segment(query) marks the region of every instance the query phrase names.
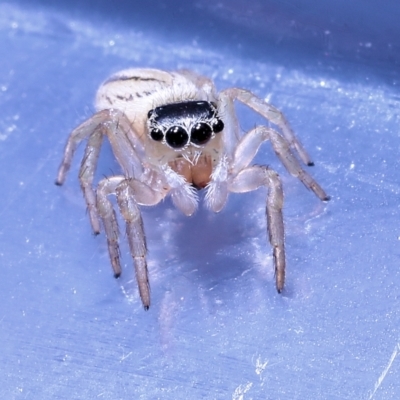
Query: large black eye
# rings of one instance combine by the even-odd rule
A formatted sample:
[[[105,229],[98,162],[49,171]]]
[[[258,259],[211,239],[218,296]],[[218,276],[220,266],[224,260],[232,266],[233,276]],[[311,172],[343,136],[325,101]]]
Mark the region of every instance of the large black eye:
[[[166,141],[169,146],[173,148],[179,148],[184,147],[187,143],[189,138],[187,133],[185,129],[179,126],[176,126],[169,128],[167,132],[166,133]]]
[[[150,135],[153,140],[157,141],[161,141],[163,138],[163,133],[161,129],[157,128],[153,128],[150,132]]]
[[[196,145],[200,145],[204,144],[208,142],[212,135],[212,130],[210,126],[205,123],[200,122],[202,123],[197,123],[192,127],[191,132],[191,142]]]
[[[221,119],[217,119],[212,125],[212,126],[214,133],[218,133],[222,131],[224,128],[224,124],[222,120]]]

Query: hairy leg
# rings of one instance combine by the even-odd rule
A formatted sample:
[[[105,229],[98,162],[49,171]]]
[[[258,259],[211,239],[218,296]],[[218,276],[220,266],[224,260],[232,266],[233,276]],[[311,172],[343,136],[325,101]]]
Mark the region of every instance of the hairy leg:
[[[318,183],[303,169],[298,161],[294,156],[291,151],[289,144],[285,138],[278,134],[275,130],[263,126],[259,126],[249,131],[241,140],[236,148],[231,168],[231,173],[235,175],[248,166],[253,159],[262,143],[266,141],[270,140],[273,148],[278,157],[289,173],[298,178],[306,187],[314,192],[321,200],[325,201],[329,200],[329,197]]]
[[[274,265],[277,291],[281,292],[284,286],[286,265],[285,257],[284,234],[284,227],[282,210],[284,197],[281,182],[277,173],[265,166],[254,166],[243,169],[238,175],[232,179],[229,185],[229,191],[234,192],[241,193],[255,190],[261,186],[265,186],[268,190],[266,205],[266,221],[268,237],[273,250]]]
[[[125,174],[130,177],[141,175],[143,170],[141,160],[143,157],[143,149],[135,134],[131,131],[130,124],[125,115],[119,111],[115,110],[102,110],[94,115],[75,129],[68,138],[64,153],[64,157],[59,169],[56,184],[61,185],[65,180],[66,175],[70,167],[75,150],[81,141],[88,139],[83,159],[82,159],[79,177],[81,187],[87,206],[92,228],[95,234],[100,233],[100,227],[96,207],[96,198],[93,187],[93,181],[102,144],[103,136],[107,136],[112,147],[113,151]]]
[[[147,266],[146,257],[147,250],[145,236],[141,214],[137,204],[134,198],[134,193],[127,180],[124,180],[116,189],[117,201],[122,215],[126,223],[126,231],[131,255],[134,261],[135,271],[141,299],[145,310],[149,309],[150,305],[150,290]]]
[[[121,275],[121,271],[119,243],[119,229],[115,211],[113,205],[108,197],[111,194],[115,194],[117,186],[126,178],[122,176],[115,176],[113,177],[103,179],[99,184],[97,190],[97,205],[96,203],[97,210],[102,220],[107,240],[108,250],[112,267],[114,272],[114,276],[117,278]]]
[[[313,163],[304,147],[293,131],[288,121],[280,110],[264,101],[248,90],[236,88],[230,88],[222,92],[234,101],[236,99],[251,108],[256,112],[279,127],[290,146],[297,151],[302,161],[307,165],[311,166]]]

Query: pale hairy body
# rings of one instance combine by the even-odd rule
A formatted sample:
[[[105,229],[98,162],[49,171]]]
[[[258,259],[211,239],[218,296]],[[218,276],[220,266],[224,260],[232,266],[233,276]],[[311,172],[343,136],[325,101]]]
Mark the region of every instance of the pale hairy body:
[[[288,171],[298,178],[322,200],[328,200],[328,196],[320,186],[300,165],[294,153],[307,165],[312,165],[311,160],[281,112],[245,89],[230,88],[218,93],[210,79],[187,70],[172,72],[150,69],[128,69],[113,75],[99,88],[96,98],[96,113],[72,132],[68,140],[56,182],[60,186],[64,181],[77,145],[86,138],[87,144],[79,176],[94,233],[99,233],[102,222],[107,238],[111,262],[116,278],[121,274],[119,254],[119,231],[115,211],[108,195],[115,194],[120,212],[126,224],[127,237],[134,262],[140,295],[145,309],[150,307],[150,292],[146,258],[147,248],[139,206],[149,206],[157,204],[169,194],[175,206],[187,216],[194,214],[198,204],[197,189],[206,189],[206,206],[211,210],[217,212],[223,208],[230,192],[248,192],[264,186],[268,189],[266,204],[266,219],[269,240],[273,250],[277,292],[283,289],[285,277],[284,227],[282,214],[283,192],[279,175],[268,167],[250,165],[262,142],[270,140],[275,152]],[[108,139],[122,170],[122,174],[103,179],[95,190],[93,186],[94,174],[104,135]],[[239,128],[234,106],[235,99],[242,102],[277,126],[280,132],[265,126],[259,126],[242,135]]]

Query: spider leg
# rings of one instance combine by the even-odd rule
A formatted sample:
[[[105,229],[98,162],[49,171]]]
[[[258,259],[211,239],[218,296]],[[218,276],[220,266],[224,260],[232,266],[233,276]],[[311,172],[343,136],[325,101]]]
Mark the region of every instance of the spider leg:
[[[138,205],[134,198],[134,191],[127,180],[122,181],[116,189],[117,201],[122,215],[126,223],[126,230],[130,251],[134,261],[135,271],[137,281],[140,295],[145,310],[148,310],[150,306],[150,290],[146,257],[147,250],[142,218]]]
[[[282,163],[290,174],[298,178],[306,187],[314,192],[321,200],[325,201],[329,200],[329,197],[322,188],[302,167],[291,151],[288,141],[274,130],[264,126],[260,126],[251,130],[244,136],[243,136],[236,149],[231,167],[232,174],[235,175],[244,168],[246,168],[252,160],[263,142],[270,140],[273,148]]]
[[[285,279],[285,269],[286,267],[284,241],[284,227],[282,210],[284,197],[281,182],[277,173],[265,166],[252,166],[244,169],[231,180],[229,184],[229,190],[232,192],[241,193],[256,190],[259,186],[264,186],[268,188],[268,192],[266,204],[266,217],[268,237],[273,250],[274,265],[277,291],[281,292],[283,288]]]
[[[254,94],[248,90],[237,88],[229,88],[222,92],[222,96],[227,96],[232,102],[236,99],[254,110],[268,120],[275,124],[280,128],[290,147],[296,150],[300,158],[306,165],[310,166],[314,165],[303,145],[296,136],[282,112],[275,107],[259,98]]]
[[[138,205],[153,205],[157,204],[167,195],[168,191],[158,188],[154,189],[147,184],[133,178],[127,178],[123,176],[116,176],[103,179],[99,184],[97,191],[97,210],[102,220],[107,239],[108,249],[111,262],[115,277],[117,278],[121,275],[120,254],[118,239],[119,235],[118,224],[114,208],[108,196],[112,194],[116,195],[118,205],[122,216],[126,224],[126,230],[130,251],[134,261],[135,271],[140,294],[144,308],[147,310],[150,305],[150,291],[147,268],[146,257],[147,250],[142,218]],[[157,179],[157,172],[153,171],[147,171],[150,178],[153,172],[153,179]]]
[[[111,110],[103,110],[95,114],[89,119],[76,128],[71,134],[67,142],[64,153],[64,157],[59,169],[56,181],[56,185],[62,185],[65,180],[68,171],[75,151],[80,142],[85,139],[89,139],[88,140],[80,170],[79,177],[81,187],[87,206],[92,227],[95,234],[100,233],[100,226],[97,213],[96,204],[96,198],[93,187],[94,174],[97,167],[98,159],[104,134],[108,137],[114,153],[122,168],[127,176],[137,176],[141,174],[142,170],[141,157],[142,159],[142,147],[134,134],[132,134],[130,124],[126,117],[122,112],[110,109]]]
[[[97,210],[102,220],[107,240],[108,250],[112,267],[114,272],[114,275],[117,279],[121,274],[120,253],[118,240],[119,236],[119,229],[115,211],[111,202],[108,198],[109,194],[114,194],[118,185],[126,178],[122,176],[115,176],[113,177],[103,179],[99,184],[97,190],[97,205],[96,203]]]
[[[102,143],[103,135],[100,130],[95,130],[89,138],[81,164],[79,175],[80,186],[86,202],[90,220],[93,231],[96,235],[100,233],[100,227],[96,205],[96,195],[92,185]]]
[[[105,120],[104,116],[102,112],[95,114],[90,118],[73,130],[68,139],[64,150],[64,154],[63,159],[60,165],[55,183],[58,185],[62,185],[65,181],[66,175],[70,168],[73,156],[75,152],[77,147],[82,140],[86,139],[92,135],[98,128],[101,123]]]

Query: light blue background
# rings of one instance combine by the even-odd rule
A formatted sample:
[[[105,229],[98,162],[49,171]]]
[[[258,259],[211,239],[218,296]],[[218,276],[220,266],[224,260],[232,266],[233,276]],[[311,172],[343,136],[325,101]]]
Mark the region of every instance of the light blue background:
[[[0,399],[272,399],[400,399],[400,241],[399,113],[400,7],[396,2],[360,1],[217,1],[84,2],[0,1],[0,266]],[[288,272],[284,295],[275,293],[271,251],[266,239],[264,213],[265,191],[231,196],[225,209],[218,216],[202,209],[190,219],[179,214],[168,200],[155,208],[142,209],[149,248],[152,307],[144,313],[132,277],[132,265],[125,243],[122,247],[124,274],[119,282],[112,278],[104,236],[92,237],[77,179],[82,148],[63,187],[55,187],[54,181],[67,136],[73,128],[93,113],[93,99],[97,86],[112,73],[127,67],[190,68],[213,78],[220,89],[236,85],[250,89],[283,110],[317,165],[309,170],[333,198],[325,205],[284,170],[266,143],[255,161],[273,166],[282,176],[286,193],[285,214]],[[97,178],[119,172],[108,145],[104,146]],[[237,107],[243,130],[263,121],[244,107]]]

